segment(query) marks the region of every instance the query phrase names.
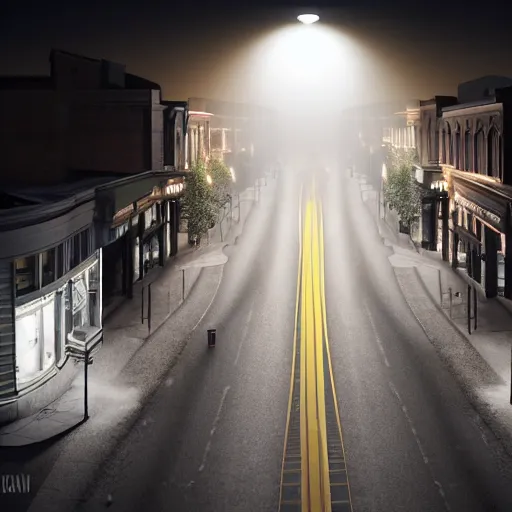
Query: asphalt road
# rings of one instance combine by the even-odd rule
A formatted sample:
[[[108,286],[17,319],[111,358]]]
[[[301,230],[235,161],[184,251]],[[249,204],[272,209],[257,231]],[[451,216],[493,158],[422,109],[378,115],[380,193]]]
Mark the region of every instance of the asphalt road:
[[[267,214],[268,223],[251,226],[230,252],[222,284],[214,304],[174,368],[141,413],[139,421],[99,473],[80,511],[104,510],[123,511],[263,512],[277,510],[291,370],[299,247],[298,224],[300,176],[282,178],[280,200]],[[510,462],[465,398],[459,386],[441,362],[404,301],[387,258],[389,254],[352,184],[338,175],[321,176],[324,223],[327,325],[354,511],[453,511],[462,512],[512,510]],[[207,350],[205,330],[217,328],[217,347]]]

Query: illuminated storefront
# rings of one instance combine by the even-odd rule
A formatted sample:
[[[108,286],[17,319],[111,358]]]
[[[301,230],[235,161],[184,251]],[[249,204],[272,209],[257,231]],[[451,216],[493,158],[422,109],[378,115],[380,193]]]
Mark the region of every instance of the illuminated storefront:
[[[510,210],[508,198],[500,191],[494,191],[488,186],[479,187],[477,183],[472,183],[459,177],[456,171],[451,171],[455,176],[451,203],[452,213],[451,261],[453,267],[461,268],[475,281],[480,284],[485,291],[487,297],[506,296],[510,294],[507,290],[507,282],[512,276],[507,278],[505,259],[507,239],[507,232],[510,228],[509,214]]]
[[[100,250],[76,269],[63,277],[63,284],[56,287],[48,286],[49,291],[42,287],[40,298],[15,306],[16,373],[17,390],[22,390],[38,379],[54,366],[61,366],[65,363],[70,345],[85,346],[95,342],[102,334],[102,321],[101,280]]]

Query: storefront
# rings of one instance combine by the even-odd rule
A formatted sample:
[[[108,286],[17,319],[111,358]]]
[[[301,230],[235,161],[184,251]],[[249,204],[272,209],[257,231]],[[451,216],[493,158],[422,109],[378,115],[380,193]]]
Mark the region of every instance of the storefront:
[[[512,275],[507,275],[505,267],[505,258],[507,238],[510,223],[508,219],[509,213],[509,200],[504,194],[494,191],[488,187],[482,187],[475,183],[464,182],[463,180],[454,180],[453,185],[451,231],[451,258],[452,266],[464,269],[471,278],[482,286],[485,291],[487,297],[504,296],[510,298],[506,285],[507,280],[510,288]]]
[[[27,301],[22,298],[16,301],[15,314],[16,385],[18,392],[40,380],[55,367],[61,368],[73,351],[95,343],[102,335],[101,258],[101,249],[53,284],[41,289],[36,299]]]
[[[444,261],[448,261],[449,257],[449,237],[448,233],[449,219],[449,201],[446,182],[441,180],[430,183],[430,189],[424,195],[422,199],[422,213],[421,217],[422,227],[422,247],[427,250],[441,252]]]

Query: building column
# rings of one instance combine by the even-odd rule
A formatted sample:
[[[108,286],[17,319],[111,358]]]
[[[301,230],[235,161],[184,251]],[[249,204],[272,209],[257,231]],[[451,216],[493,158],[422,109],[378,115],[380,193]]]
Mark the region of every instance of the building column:
[[[484,230],[485,242],[485,292],[487,298],[492,298],[497,296],[498,278],[498,266],[497,262],[498,240],[499,235],[493,230],[485,226]]]

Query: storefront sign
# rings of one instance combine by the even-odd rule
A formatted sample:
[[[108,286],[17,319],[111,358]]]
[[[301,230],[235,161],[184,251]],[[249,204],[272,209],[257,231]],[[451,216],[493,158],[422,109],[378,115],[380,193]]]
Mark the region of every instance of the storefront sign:
[[[496,226],[501,226],[502,221],[501,217],[485,209],[463,197],[457,192],[455,192],[454,201],[475,214],[485,221],[493,223]]]

